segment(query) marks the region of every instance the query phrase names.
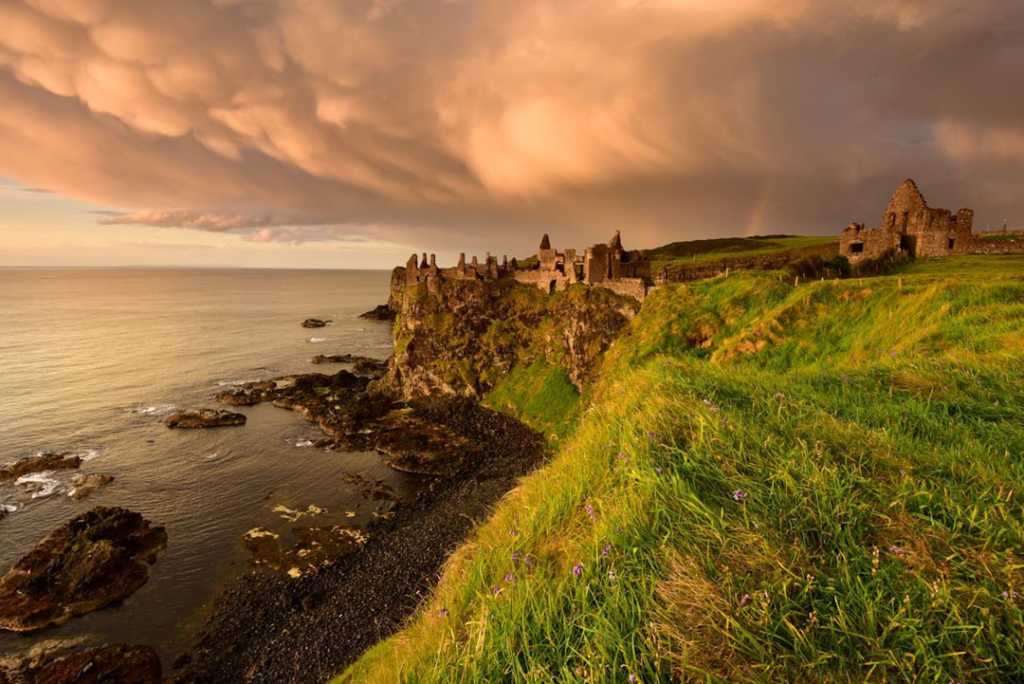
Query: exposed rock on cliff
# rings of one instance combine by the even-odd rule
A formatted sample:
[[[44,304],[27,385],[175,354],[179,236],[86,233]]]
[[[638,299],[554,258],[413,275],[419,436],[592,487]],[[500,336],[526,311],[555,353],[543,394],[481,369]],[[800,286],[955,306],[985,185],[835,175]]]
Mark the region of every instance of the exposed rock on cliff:
[[[497,281],[467,280],[445,280],[428,289],[423,283],[398,289],[393,298],[401,303],[395,330],[395,352],[383,383],[386,388],[408,399],[435,394],[480,397],[515,366],[542,358],[563,367],[578,387],[583,387],[598,358],[640,307],[636,301],[604,289],[579,286],[552,295],[505,278]]]
[[[389,305],[377,305],[375,308],[360,315],[359,317],[363,319],[382,321],[393,321],[396,316],[396,312],[391,309]]]
[[[98,507],[75,518],[49,535],[15,565],[0,581],[0,629],[27,632],[65,623],[73,617],[91,612],[128,597],[148,580],[147,563],[154,563],[157,553],[166,546],[167,536],[163,527],[152,527],[140,514],[123,509]]]

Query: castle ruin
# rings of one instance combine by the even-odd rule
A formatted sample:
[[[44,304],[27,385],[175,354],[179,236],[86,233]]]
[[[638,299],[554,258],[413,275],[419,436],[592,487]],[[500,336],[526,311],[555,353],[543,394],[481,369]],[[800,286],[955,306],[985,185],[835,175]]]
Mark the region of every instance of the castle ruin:
[[[840,254],[854,264],[879,258],[889,254],[900,254],[917,258],[941,257],[971,252],[975,238],[973,231],[973,209],[961,208],[954,214],[950,210],[929,207],[914,181],[907,178],[892,196],[885,210],[880,227],[869,229],[858,223],[852,223],[840,234]]]
[[[576,283],[605,288],[641,301],[645,298],[650,280],[650,262],[641,251],[623,249],[620,232],[616,233],[607,244],[596,244],[579,253],[575,248],[558,251],[553,248],[547,233],[542,238],[535,261],[520,265],[515,258],[503,257],[501,261],[488,254],[482,263],[475,255],[467,264],[465,253],[461,254],[457,265],[449,268],[438,268],[435,255],[412,255],[406,264],[405,275],[407,284],[425,283],[432,288],[439,280],[496,280],[502,278],[512,278],[521,283],[534,286],[550,293],[563,290]]]

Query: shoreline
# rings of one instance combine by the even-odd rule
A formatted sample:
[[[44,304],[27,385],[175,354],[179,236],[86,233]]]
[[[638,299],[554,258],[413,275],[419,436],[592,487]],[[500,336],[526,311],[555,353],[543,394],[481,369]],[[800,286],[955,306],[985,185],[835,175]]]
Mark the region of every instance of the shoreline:
[[[222,591],[190,651],[176,659],[167,675],[174,682],[250,681],[255,682],[297,682],[324,681],[340,674],[367,649],[402,628],[436,584],[445,561],[518,479],[540,465],[546,456],[542,437],[516,420],[467,400],[446,400],[444,415],[483,441],[486,448],[483,456],[461,464],[457,471],[428,483],[410,502],[397,508],[393,518],[370,528],[370,538],[363,547],[318,572],[295,578],[253,569]]]

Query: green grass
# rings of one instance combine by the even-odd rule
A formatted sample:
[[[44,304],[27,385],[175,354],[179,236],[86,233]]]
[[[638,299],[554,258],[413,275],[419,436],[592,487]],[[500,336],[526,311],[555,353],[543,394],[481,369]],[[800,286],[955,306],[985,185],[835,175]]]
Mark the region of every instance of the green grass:
[[[758,256],[837,243],[835,236],[755,236],[748,238],[725,238],[676,242],[648,251],[648,256],[652,262],[652,272],[656,273],[666,266],[699,263],[719,260],[725,258]]]
[[[544,361],[538,361],[526,366],[516,367],[498,383],[485,399],[486,405],[515,417],[544,435],[551,446],[556,446],[569,432],[575,424],[580,400],[579,393],[564,370]]]
[[[438,587],[406,629],[372,649],[339,679],[348,682],[521,682],[726,681],[1013,681],[1024,672],[1024,285],[1024,257],[965,258],[912,264],[889,276],[794,285],[776,273],[747,273],[655,290],[625,335],[609,349],[585,410],[570,409],[577,422],[550,463],[522,481],[448,563]],[[534,366],[498,389],[521,416],[535,415],[528,389],[553,374]]]

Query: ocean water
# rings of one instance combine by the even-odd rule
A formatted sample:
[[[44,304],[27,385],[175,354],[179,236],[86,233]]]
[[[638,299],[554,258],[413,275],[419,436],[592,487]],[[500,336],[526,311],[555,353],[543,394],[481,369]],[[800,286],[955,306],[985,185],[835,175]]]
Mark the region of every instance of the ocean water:
[[[252,567],[242,539],[246,531],[261,525],[288,537],[292,525],[273,510],[278,504],[302,511],[312,504],[328,511],[301,524],[366,524],[380,503],[364,493],[370,483],[385,484],[402,497],[416,488],[416,479],[387,469],[375,454],[330,452],[308,446],[321,433],[293,413],[267,405],[236,409],[249,417],[245,427],[175,432],[164,427],[160,420],[175,408],[217,406],[212,397],[230,383],[310,371],[331,372],[339,366],[313,366],[309,358],[319,353],[352,353],[385,359],[391,352],[390,325],[356,317],[387,298],[389,273],[368,271],[49,269],[0,269],[0,464],[44,450],[75,452],[87,459],[78,472],[111,474],[116,480],[81,502],[67,495],[73,471],[38,474],[14,484],[0,484],[0,504],[14,511],[0,522],[0,574],[55,528],[95,506],[124,506],[167,528],[169,545],[150,570],[150,582],[121,604],[73,620],[66,625],[23,636],[0,632],[0,653],[22,653],[41,641],[66,638],[154,645],[168,666],[173,657],[188,647],[223,585]],[[327,328],[307,330],[299,324],[309,316],[334,320]]]

